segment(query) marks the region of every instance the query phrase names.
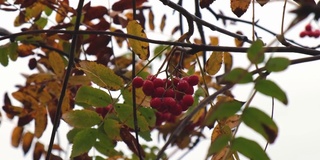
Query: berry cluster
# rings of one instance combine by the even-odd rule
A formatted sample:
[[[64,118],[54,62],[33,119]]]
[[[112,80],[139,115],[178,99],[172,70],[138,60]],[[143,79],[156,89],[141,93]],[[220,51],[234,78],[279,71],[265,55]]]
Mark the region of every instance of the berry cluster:
[[[320,35],[320,30],[317,29],[315,30],[314,31],[311,25],[312,24],[307,24],[305,27],[305,30],[300,32],[300,37],[302,38],[306,36],[311,37],[318,38]]]
[[[103,107],[96,107],[95,109],[96,113],[97,113],[103,117],[103,118],[109,113],[113,112],[114,110],[114,108],[112,104],[107,105],[109,106]]]
[[[159,125],[165,121],[170,121],[168,122],[174,121],[175,117],[179,115],[184,111],[185,111],[193,104],[194,100],[193,95],[194,91],[193,87],[199,83],[199,79],[198,76],[194,75],[187,77],[181,78],[175,77],[171,79],[160,79],[153,75],[149,75],[145,81],[140,77],[135,77],[132,82],[132,85],[137,88],[142,88],[142,90],[146,96],[151,96],[152,98],[150,102],[150,106],[158,111],[157,114],[157,124]]]

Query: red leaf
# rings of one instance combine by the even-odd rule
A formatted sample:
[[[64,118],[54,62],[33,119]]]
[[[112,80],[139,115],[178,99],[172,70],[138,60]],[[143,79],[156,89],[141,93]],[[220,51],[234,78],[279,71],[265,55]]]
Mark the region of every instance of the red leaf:
[[[209,7],[209,5],[213,3],[214,0],[200,0],[200,7],[203,8]]]
[[[104,15],[108,13],[108,12],[107,8],[103,6],[99,6],[91,7],[91,2],[88,2],[83,8],[85,14],[84,15],[84,21],[89,21],[96,18],[100,18],[104,16]]]
[[[111,39],[110,36],[104,35],[100,35],[96,37],[89,46],[86,51],[89,55],[96,55],[98,50],[99,50],[106,47],[108,43],[109,43]]]
[[[132,3],[132,1],[130,0],[121,0],[117,2],[112,5],[112,10],[117,11],[122,11],[124,10],[133,8]],[[147,0],[136,0],[136,5],[137,7],[141,6],[144,2],[147,2]]]

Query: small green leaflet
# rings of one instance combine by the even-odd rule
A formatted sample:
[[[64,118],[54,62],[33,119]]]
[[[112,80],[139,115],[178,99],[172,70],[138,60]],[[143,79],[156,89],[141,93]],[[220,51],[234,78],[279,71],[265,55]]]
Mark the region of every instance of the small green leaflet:
[[[102,121],[102,117],[98,115],[99,114],[93,111],[89,110],[82,109],[84,110],[72,110],[63,114],[62,116],[63,120],[64,120],[70,125],[77,128],[89,128],[100,123]]]
[[[264,54],[263,47],[264,45],[262,40],[258,39],[257,41],[253,42],[249,49],[247,51],[247,56],[250,61],[255,64],[258,64],[263,62],[264,58]]]
[[[231,145],[231,149],[239,152],[245,156],[252,160],[269,160],[269,158],[265,152],[257,142],[241,137],[239,137],[232,140]]]
[[[266,66],[267,71],[272,72],[277,72],[285,70],[290,64],[291,63],[289,59],[282,57],[273,57],[275,58],[271,58],[267,61]]]
[[[89,106],[104,107],[112,103],[112,98],[109,94],[102,90],[88,86],[83,86],[81,87],[80,87],[76,94],[75,101],[78,105],[85,106]]]
[[[278,134],[278,128],[274,121],[265,113],[260,110],[256,108],[250,107],[251,108],[246,108],[243,112],[242,116],[241,117],[242,121],[248,126],[263,136],[269,143],[273,143],[275,140]]]
[[[82,130],[78,132],[75,136],[73,140],[73,144],[71,154],[71,158],[74,157],[78,156],[89,151],[94,145],[96,141],[97,135],[97,129],[89,128]]]
[[[288,104],[288,100],[286,95],[284,91],[276,84],[272,81],[263,79],[258,79],[255,85],[255,89],[259,92],[264,94],[275,98],[282,102],[282,103],[286,105]]]
[[[249,72],[242,68],[235,68],[233,69],[228,73],[224,76],[222,81],[232,83],[237,83],[241,84],[248,83],[253,81],[252,74],[249,73]]]
[[[223,149],[227,145],[229,140],[230,140],[230,135],[222,134],[224,135],[220,135],[215,141],[211,143],[207,154],[207,158],[209,158],[209,156],[216,154]]]

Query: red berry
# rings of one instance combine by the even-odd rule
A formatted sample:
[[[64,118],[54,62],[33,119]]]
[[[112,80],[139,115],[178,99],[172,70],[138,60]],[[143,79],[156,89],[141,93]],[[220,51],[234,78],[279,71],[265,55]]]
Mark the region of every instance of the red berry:
[[[167,79],[162,80],[164,81],[164,87],[167,88],[171,88],[172,87],[172,83],[171,80]]]
[[[154,90],[154,86],[153,82],[149,80],[145,80],[143,84],[142,89],[143,91],[146,96],[151,96],[153,94]]]
[[[147,79],[152,81],[157,77],[153,75],[149,75],[148,74]]]
[[[191,106],[194,102],[194,97],[193,99],[192,95],[184,95],[182,99],[182,104],[187,106]]]
[[[155,88],[160,87],[164,87],[164,81],[163,80],[159,78],[155,78],[153,81],[154,85]]]
[[[165,91],[165,95],[163,96],[167,97],[171,97],[174,98],[175,94],[174,90],[171,88],[170,88]]]
[[[172,82],[174,86],[177,86],[180,81],[180,78],[176,77],[172,79]]]
[[[315,30],[313,33],[313,37],[318,38],[320,35],[320,30]]]
[[[183,97],[184,95],[185,94],[177,90],[175,90],[175,99],[177,100],[181,100]]]
[[[195,75],[193,75],[189,77],[187,81],[188,81],[189,85],[194,86],[198,84],[199,82],[199,77]]]
[[[178,84],[177,85],[177,89],[180,91],[186,91],[189,87],[190,86],[188,82],[185,80],[180,80]]]
[[[156,98],[152,98],[150,102],[150,106],[153,108],[159,110],[157,109],[161,108],[162,104],[162,102],[161,98],[155,97]]]
[[[142,86],[144,82],[144,80],[140,77],[135,77],[132,82],[132,84],[135,88],[139,88],[142,87]]]
[[[306,35],[309,37],[313,37],[313,32],[311,31],[306,31]]]
[[[194,89],[193,86],[189,86],[189,88],[185,91],[185,95],[186,94],[192,95],[194,93]]]
[[[109,113],[113,112],[114,108],[112,104],[110,104],[103,109],[108,113]]]
[[[307,31],[303,31],[299,33],[301,34],[299,36],[302,38],[306,36],[307,36]]]
[[[312,29],[312,28],[311,24],[307,24],[305,27],[306,32],[307,31],[311,31]]]
[[[154,91],[153,95],[151,96],[156,97],[160,97],[160,98],[164,96],[165,92],[165,89],[162,87],[157,87]]]
[[[163,100],[163,104],[169,108],[175,107],[176,105],[176,100],[174,98],[170,97],[164,97]]]
[[[182,113],[182,109],[181,105],[175,105],[175,107],[173,107],[169,108],[169,112],[172,114],[177,116],[181,114]]]

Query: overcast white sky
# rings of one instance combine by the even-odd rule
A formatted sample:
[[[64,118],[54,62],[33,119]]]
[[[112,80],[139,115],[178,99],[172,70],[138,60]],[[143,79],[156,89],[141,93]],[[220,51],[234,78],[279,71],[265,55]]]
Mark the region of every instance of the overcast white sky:
[[[275,120],[279,128],[279,135],[274,144],[270,145],[267,151],[270,158],[274,160],[293,159],[317,159],[320,146],[320,137],[319,139],[320,126],[316,123],[320,121],[320,99],[318,98],[320,87],[320,77],[318,69],[320,66],[319,62],[312,62],[310,63],[302,64],[291,66],[284,72],[271,74],[268,78],[276,81],[279,86],[285,90],[289,99],[289,103],[286,107],[276,101],[275,108]],[[6,92],[12,92],[15,90],[14,85],[18,84],[22,84],[26,81],[19,73],[30,73],[29,69],[26,67],[27,59],[20,59],[16,62],[10,62],[8,67],[0,67],[1,80],[0,97]],[[31,154],[24,158],[21,148],[16,149],[11,147],[10,142],[11,133],[16,120],[12,121],[6,118],[3,111],[1,111],[3,117],[0,126],[0,159],[30,159]],[[280,33],[280,29],[282,9],[283,2],[278,1],[266,4],[263,8],[256,4],[256,10],[255,14],[257,21],[259,18],[259,24],[264,26],[277,33]],[[152,8],[155,14],[155,20],[158,25],[161,17],[165,12],[167,15],[167,24],[165,30],[168,35],[177,23],[177,15],[171,16],[172,10],[157,0],[149,0],[154,7]],[[204,159],[210,142],[211,131],[205,129],[208,140],[202,140],[196,149],[195,149],[183,159]],[[320,40],[311,38],[299,39],[299,32],[304,29],[304,25],[308,23],[309,19],[298,25],[288,32],[287,37],[294,39],[305,45],[316,46]],[[271,99],[259,94],[254,100],[252,105],[262,109],[269,114],[271,113]],[[248,99],[253,86],[244,85],[233,88],[233,92],[237,99],[244,101]],[[264,139],[253,131],[241,125],[238,135],[257,140],[262,146],[266,145]],[[212,7],[215,11],[222,10],[225,15],[234,17],[230,10],[229,1],[218,0],[213,3]],[[233,46],[233,38],[227,37],[216,32],[206,29],[206,35],[219,36],[220,40],[220,45]],[[233,32],[240,30],[251,38],[251,26],[245,24],[237,23],[236,27],[229,25],[227,29]],[[3,16],[3,21],[0,22],[0,26],[14,32],[18,32],[18,30],[13,28],[13,22],[14,18],[10,16]],[[241,66],[246,67],[248,63],[243,53],[233,53],[235,66]],[[204,10],[203,15],[204,19],[222,27],[221,21],[216,21],[213,16],[208,11]],[[274,37],[258,29],[257,31],[265,43],[269,43]],[[305,56],[295,53],[275,53],[274,56],[285,56],[293,59]],[[166,40],[168,37],[146,31],[149,38]],[[48,131],[41,140],[46,144],[49,142],[49,136],[51,132],[51,126],[48,126]],[[251,20],[252,11],[250,7],[247,13],[243,14],[244,19]],[[193,14],[193,3],[188,0],[186,8]],[[286,15],[286,25],[293,18],[292,15]],[[60,136],[66,135],[60,128]],[[63,148],[66,149],[67,143],[63,142]],[[99,3],[102,1],[93,0],[92,3]],[[318,23],[313,22],[314,27],[318,27]],[[0,104],[3,105],[3,98],[0,98]],[[111,5],[115,0],[110,0]],[[29,130],[33,130],[31,125]],[[160,143],[159,148],[164,143]],[[199,38],[199,35],[193,36]]]

